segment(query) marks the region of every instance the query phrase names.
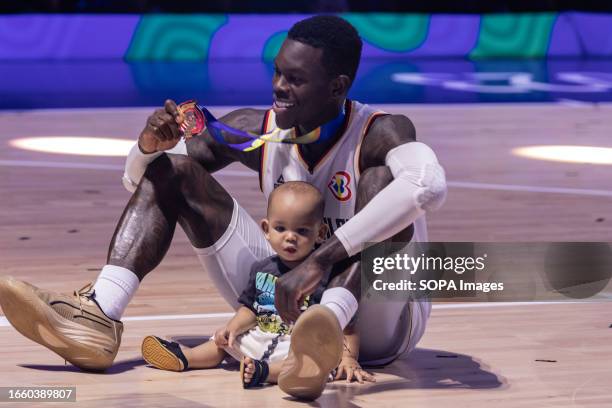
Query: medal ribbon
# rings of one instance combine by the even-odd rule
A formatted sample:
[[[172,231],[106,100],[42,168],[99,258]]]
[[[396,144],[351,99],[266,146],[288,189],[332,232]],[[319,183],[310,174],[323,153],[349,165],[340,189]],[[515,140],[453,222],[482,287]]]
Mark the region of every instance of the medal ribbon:
[[[201,133],[206,128],[216,141],[237,150],[246,151],[244,152],[255,150],[267,142],[281,143],[304,144],[327,141],[334,137],[337,131],[343,123],[345,118],[344,104],[340,113],[336,118],[320,127],[304,135],[298,135],[295,128],[289,129],[281,129],[277,128],[270,132],[260,135],[235,128],[223,123],[218,120],[203,105],[198,105],[196,101],[188,101],[178,105],[178,110],[185,115],[185,120],[181,126],[186,138],[190,138],[192,135]],[[239,143],[233,143],[227,142],[223,136],[222,131],[234,135],[248,139],[247,141]]]

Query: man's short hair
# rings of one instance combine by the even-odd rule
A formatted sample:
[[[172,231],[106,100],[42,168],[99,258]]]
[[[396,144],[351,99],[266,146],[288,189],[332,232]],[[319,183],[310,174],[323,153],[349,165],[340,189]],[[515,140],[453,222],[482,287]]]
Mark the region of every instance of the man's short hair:
[[[322,61],[325,69],[332,78],[343,74],[348,76],[353,81],[355,77],[361,56],[362,42],[356,29],[347,21],[337,16],[325,15],[319,15],[302,20],[293,25],[288,34],[288,38],[323,50]]]

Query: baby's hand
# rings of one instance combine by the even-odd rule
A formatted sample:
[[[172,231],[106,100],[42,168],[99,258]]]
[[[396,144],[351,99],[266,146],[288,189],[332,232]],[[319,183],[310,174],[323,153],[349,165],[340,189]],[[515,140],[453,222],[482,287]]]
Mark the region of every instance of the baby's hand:
[[[217,330],[214,336],[215,344],[219,347],[233,347],[236,335],[236,332],[228,326],[226,326]]]
[[[219,329],[215,332],[214,337],[215,344],[219,347],[224,347],[228,346],[229,334],[229,330],[226,328],[228,327],[224,327]]]
[[[343,356],[341,361],[338,367],[334,380],[338,380],[345,376],[348,383],[352,382],[353,378],[361,384],[365,381],[373,382],[377,382],[373,374],[368,372],[363,369],[355,358],[348,356]]]

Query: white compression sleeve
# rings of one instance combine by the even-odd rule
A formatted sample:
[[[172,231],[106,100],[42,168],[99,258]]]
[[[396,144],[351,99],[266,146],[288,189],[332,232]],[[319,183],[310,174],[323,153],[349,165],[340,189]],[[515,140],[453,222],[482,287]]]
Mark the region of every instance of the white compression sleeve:
[[[435,154],[431,148],[421,142],[412,142],[395,147],[387,153],[386,163],[395,179],[377,194],[364,208],[341,227],[335,233],[350,257],[361,251],[366,242],[379,242],[392,236],[406,228],[427,211],[435,210],[443,205],[446,195],[446,184],[444,170],[439,164]]]
[[[122,181],[124,186],[128,191],[133,192],[135,191],[149,163],[150,163],[165,152],[157,152],[149,154],[142,153],[138,146],[137,142],[130,151],[126,159],[125,169]],[[170,153],[187,155],[186,145],[184,139],[181,139],[176,146],[166,152]]]

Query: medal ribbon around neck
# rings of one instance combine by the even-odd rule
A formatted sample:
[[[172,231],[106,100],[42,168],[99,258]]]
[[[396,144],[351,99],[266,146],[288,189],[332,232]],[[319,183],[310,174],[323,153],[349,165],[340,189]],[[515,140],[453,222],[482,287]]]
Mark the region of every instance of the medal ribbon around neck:
[[[260,135],[234,128],[219,121],[204,107],[192,100],[184,102],[177,106],[178,111],[184,115],[185,119],[180,128],[183,132],[186,139],[201,133],[206,128],[216,141],[237,150],[248,152],[258,148],[267,142],[299,144],[306,144],[327,141],[334,137],[337,131],[344,121],[345,115],[344,104],[341,112],[336,118],[320,127],[304,135],[298,135],[294,128],[288,129],[281,129],[277,128],[270,132]],[[222,131],[248,139],[247,141],[240,143],[228,143],[223,136]]]

